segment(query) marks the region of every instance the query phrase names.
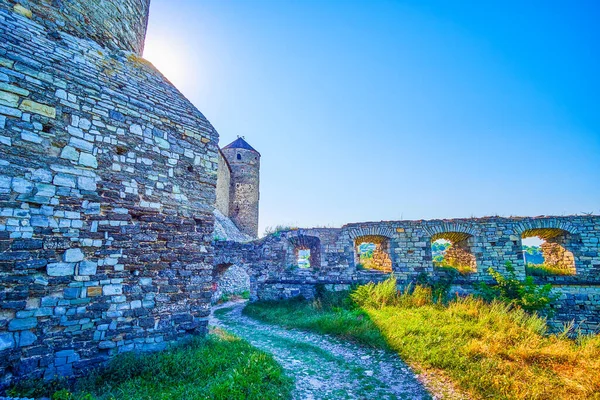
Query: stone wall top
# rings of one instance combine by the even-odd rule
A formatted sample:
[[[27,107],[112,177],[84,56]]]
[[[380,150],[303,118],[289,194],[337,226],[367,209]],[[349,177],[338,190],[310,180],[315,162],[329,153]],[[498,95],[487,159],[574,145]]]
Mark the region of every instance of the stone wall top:
[[[90,39],[107,48],[131,51],[139,55],[143,53],[144,43],[148,19],[150,0],[69,0],[55,1],[33,0],[0,0],[0,8],[10,9],[45,26],[54,40],[61,41],[57,31],[63,31],[81,38]]]

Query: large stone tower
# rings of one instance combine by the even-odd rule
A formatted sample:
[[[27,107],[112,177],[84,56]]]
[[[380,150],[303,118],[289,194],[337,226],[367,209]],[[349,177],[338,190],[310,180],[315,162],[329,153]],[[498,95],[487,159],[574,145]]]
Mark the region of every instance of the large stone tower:
[[[229,215],[232,220],[241,231],[253,237],[258,237],[259,196],[260,153],[247,143],[243,138],[240,137],[221,150],[228,162],[231,169]]]

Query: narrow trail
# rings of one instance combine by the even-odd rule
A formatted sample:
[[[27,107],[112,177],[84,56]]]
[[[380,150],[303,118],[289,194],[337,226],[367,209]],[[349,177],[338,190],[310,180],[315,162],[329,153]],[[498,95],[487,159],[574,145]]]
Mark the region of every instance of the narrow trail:
[[[213,311],[223,309],[215,315],[211,315],[211,325],[223,328],[246,340],[256,347],[273,355],[289,376],[296,380],[293,399],[432,399],[430,395],[416,378],[412,370],[395,355],[387,352],[341,341],[328,336],[291,329],[264,323],[247,317],[241,314],[246,302],[237,302],[215,307]]]

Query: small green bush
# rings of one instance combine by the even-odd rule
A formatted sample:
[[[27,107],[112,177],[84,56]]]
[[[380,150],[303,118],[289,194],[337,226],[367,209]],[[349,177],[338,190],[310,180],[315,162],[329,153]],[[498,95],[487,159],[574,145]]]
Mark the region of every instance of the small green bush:
[[[521,308],[526,311],[547,314],[551,314],[550,304],[556,300],[558,296],[551,293],[552,287],[550,284],[542,285],[535,284],[532,277],[526,277],[525,280],[519,280],[516,275],[515,270],[510,262],[506,262],[507,275],[505,276],[492,268],[487,269],[489,273],[497,283],[492,285],[482,282],[477,285],[478,291],[480,296],[487,301],[497,300],[513,306]]]

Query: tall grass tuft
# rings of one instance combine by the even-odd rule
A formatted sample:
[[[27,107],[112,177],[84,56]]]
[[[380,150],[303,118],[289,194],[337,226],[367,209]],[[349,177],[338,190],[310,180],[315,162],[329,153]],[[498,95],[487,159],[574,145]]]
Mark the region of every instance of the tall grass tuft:
[[[396,303],[398,299],[397,288],[397,279],[392,275],[391,277],[380,283],[376,284],[372,282],[358,287],[350,295],[351,299],[357,304],[362,307],[372,307],[379,308]]]

